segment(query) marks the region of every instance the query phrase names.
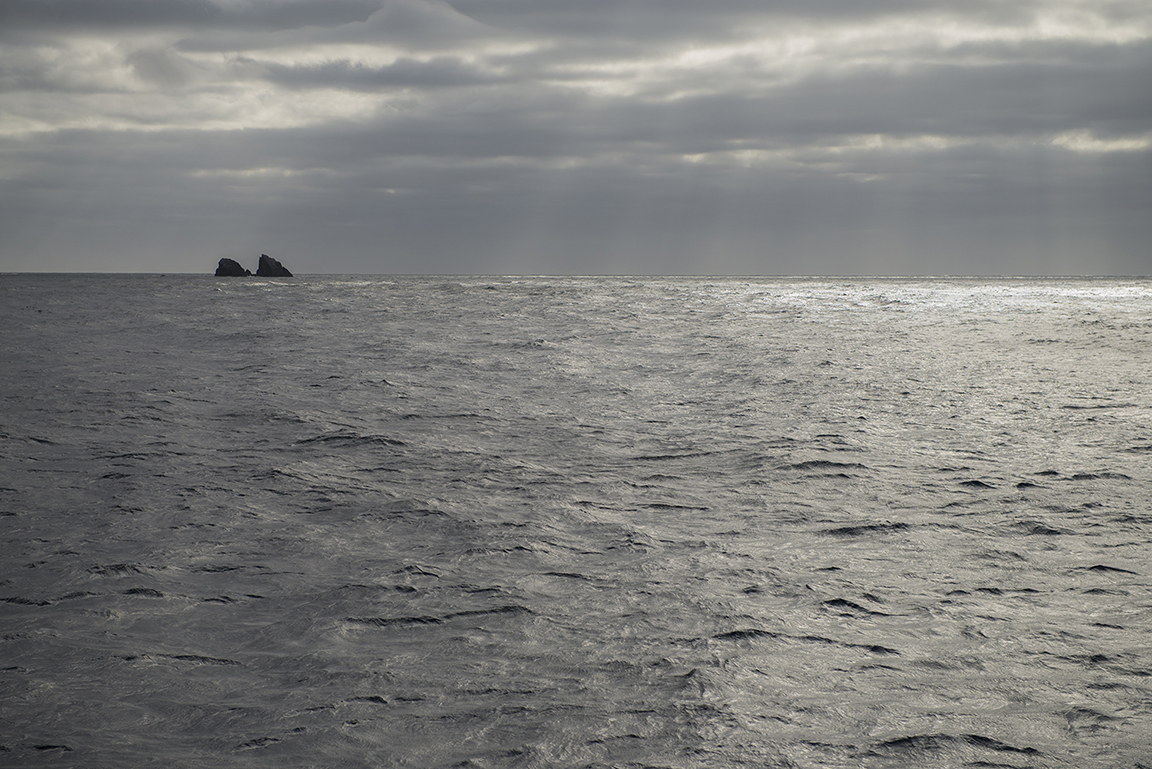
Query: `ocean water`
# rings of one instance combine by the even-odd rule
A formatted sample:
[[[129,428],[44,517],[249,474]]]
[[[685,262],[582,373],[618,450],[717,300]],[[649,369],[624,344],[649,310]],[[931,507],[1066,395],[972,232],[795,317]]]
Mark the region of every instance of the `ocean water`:
[[[1152,767],[1152,284],[1136,279],[738,279],[294,277],[0,275],[0,765],[16,767],[1122,767]]]

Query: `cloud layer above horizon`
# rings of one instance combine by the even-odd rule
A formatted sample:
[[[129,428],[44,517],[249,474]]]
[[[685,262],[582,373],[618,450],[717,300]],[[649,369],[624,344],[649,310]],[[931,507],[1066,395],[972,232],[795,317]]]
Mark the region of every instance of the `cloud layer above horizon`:
[[[300,273],[963,274],[1149,274],[1152,261],[1152,6],[1142,0],[931,1],[717,0],[707,4],[670,0],[152,0],[0,0],[0,270],[210,271],[223,255],[247,262],[265,251]]]

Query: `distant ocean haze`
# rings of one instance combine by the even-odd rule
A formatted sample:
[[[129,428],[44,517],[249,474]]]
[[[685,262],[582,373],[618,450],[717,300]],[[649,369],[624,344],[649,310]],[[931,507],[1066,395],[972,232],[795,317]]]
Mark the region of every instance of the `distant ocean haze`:
[[[1,274],[0,524],[5,535],[0,570],[0,762],[19,766],[822,767],[1127,767],[1152,766],[1152,568],[1147,555],[1152,532],[1152,282],[1135,279],[817,279],[253,277]]]

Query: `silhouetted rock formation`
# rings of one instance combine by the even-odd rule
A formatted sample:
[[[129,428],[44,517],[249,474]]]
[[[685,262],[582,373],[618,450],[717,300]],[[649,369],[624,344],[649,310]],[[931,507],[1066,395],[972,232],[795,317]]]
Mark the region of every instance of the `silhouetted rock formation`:
[[[292,273],[277,260],[263,253],[260,257],[256,275],[264,277],[293,277]]]
[[[215,273],[216,276],[239,277],[249,276],[253,273],[242,267],[239,263],[232,259],[228,258],[221,258]]]
[[[292,273],[277,260],[263,253],[260,257],[257,271],[255,275],[263,277],[293,277]],[[253,273],[243,267],[235,260],[228,258],[220,258],[215,274],[216,276],[237,277],[251,276]]]

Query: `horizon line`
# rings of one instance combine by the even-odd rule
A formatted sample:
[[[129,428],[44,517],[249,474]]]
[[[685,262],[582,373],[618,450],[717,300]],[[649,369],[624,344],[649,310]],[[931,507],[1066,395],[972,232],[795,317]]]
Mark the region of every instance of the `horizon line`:
[[[289,280],[300,277],[370,277],[415,278],[597,278],[655,279],[662,278],[687,279],[691,278],[710,279],[825,279],[829,280],[852,279],[1100,279],[1151,279],[1151,274],[1018,274],[996,273],[964,274],[874,274],[870,273],[804,274],[764,273],[760,274],[692,273],[386,273],[306,273],[294,272],[292,277],[281,277],[276,279]],[[170,271],[147,272],[106,270],[102,271],[49,271],[11,270],[0,271],[0,275],[45,275],[100,276],[199,276],[224,279],[267,278],[272,276],[217,276],[210,272]]]

